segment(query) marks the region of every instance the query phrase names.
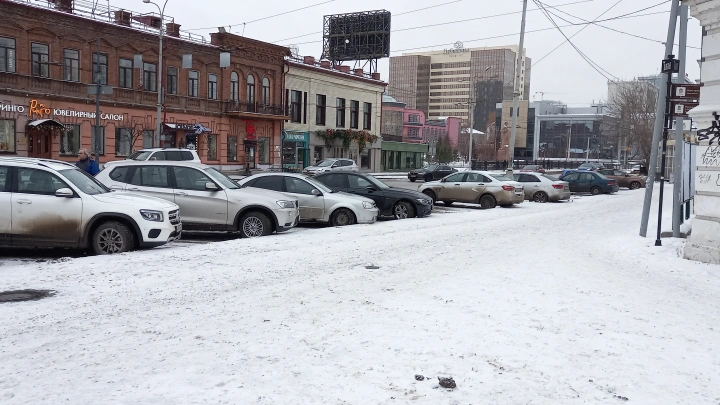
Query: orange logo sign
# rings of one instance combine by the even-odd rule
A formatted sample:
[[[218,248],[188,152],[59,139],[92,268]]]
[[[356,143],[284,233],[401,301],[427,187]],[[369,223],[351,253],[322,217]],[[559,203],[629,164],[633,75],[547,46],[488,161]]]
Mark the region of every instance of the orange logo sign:
[[[40,103],[36,100],[31,100],[29,110],[29,117],[32,118],[34,114],[42,118],[43,116],[52,114],[50,108],[46,108],[44,103]]]

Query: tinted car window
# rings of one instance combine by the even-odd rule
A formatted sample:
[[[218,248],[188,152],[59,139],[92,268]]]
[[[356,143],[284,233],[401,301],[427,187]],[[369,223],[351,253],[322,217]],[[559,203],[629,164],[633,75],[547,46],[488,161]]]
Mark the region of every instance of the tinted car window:
[[[9,191],[9,190],[6,190],[6,186],[9,189],[9,181],[8,183],[9,175],[9,168],[7,167],[0,167],[0,192]]]
[[[123,166],[125,167],[117,167],[112,170],[109,175],[110,179],[111,179],[117,182],[121,182],[125,183],[127,178],[127,173],[129,172],[131,168],[127,166]]]
[[[296,178],[292,177],[285,177],[285,183],[286,189],[288,193],[304,194],[311,195],[312,190],[316,188],[309,183],[301,179]]]
[[[166,158],[166,154],[164,151],[160,151],[150,155],[152,156],[148,159],[151,160],[169,160]]]
[[[614,174],[616,176],[625,176],[625,173],[617,170],[616,170],[611,174]],[[606,174],[608,173],[604,173],[602,174]]]
[[[252,187],[260,188],[275,191],[283,191],[283,177],[277,176],[264,176],[259,178],[250,185]]]
[[[350,175],[349,174],[348,179],[349,188],[354,189],[363,189],[369,187],[367,186],[372,186],[374,185],[362,177],[355,175]]]
[[[354,162],[349,160],[346,160],[342,161],[342,166],[352,166]]]
[[[465,182],[483,182],[484,180],[482,175],[478,173],[468,173],[466,179],[465,177]]]
[[[579,179],[580,180],[588,180],[592,181],[596,178],[590,173],[581,173]]]
[[[451,175],[446,178],[446,182],[462,182],[465,175],[465,173],[457,173],[452,175]]]
[[[180,161],[180,152],[178,151],[167,151],[165,152],[166,160],[173,161]]]
[[[345,188],[345,175],[341,174],[328,174],[330,175],[321,176],[318,180],[325,184],[328,187],[332,189],[341,189]]]
[[[563,180],[566,181],[577,181],[578,179],[579,174],[577,173],[570,173],[563,177]]]
[[[141,186],[151,187],[170,188],[168,178],[168,172],[167,167],[161,166],[144,166],[140,167],[136,167],[129,184]]]
[[[213,182],[206,174],[199,170],[191,168],[174,166],[173,169],[177,188],[198,191],[206,191],[205,184],[208,182]]]
[[[194,158],[193,154],[191,152],[187,151],[180,151],[180,159],[178,160],[188,161],[192,161]]]
[[[66,183],[52,173],[40,170],[32,169],[19,168],[17,172],[18,176],[17,180],[19,193],[33,194],[52,195],[59,189],[68,187]]]
[[[540,182],[540,180],[535,176],[527,174],[523,174],[522,176],[521,174],[521,182]]]

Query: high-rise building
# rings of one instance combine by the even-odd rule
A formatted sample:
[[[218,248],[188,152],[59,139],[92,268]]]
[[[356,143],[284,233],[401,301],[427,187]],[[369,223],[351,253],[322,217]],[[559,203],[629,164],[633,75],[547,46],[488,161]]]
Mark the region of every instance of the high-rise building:
[[[463,125],[468,126],[469,113],[474,105],[474,128],[483,131],[490,125],[495,126],[496,103],[512,99],[515,81],[518,45],[478,48],[465,48],[461,42],[457,42],[452,49],[418,53],[410,53],[390,58],[390,70],[388,94],[412,108],[424,111],[429,119],[452,116],[463,118]],[[530,93],[531,59],[525,56],[522,65],[520,89],[521,99],[527,100]]]

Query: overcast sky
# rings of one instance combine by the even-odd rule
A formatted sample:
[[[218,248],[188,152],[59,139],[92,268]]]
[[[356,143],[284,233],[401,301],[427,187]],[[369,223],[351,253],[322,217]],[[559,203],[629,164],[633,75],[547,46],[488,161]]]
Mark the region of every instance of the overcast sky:
[[[300,55],[321,56],[323,15],[385,9],[392,13],[391,55],[399,55],[405,52],[436,50],[451,47],[454,42],[462,41],[466,48],[515,44],[519,41],[521,1],[461,0],[331,0],[258,1],[240,3],[236,0],[168,0],[166,12],[185,30],[208,27],[229,26],[232,32],[263,41],[298,47]],[[587,27],[571,39],[575,46],[604,70],[607,77],[625,79],[658,73],[663,54],[670,9],[670,1],[633,15],[660,13],[597,23],[610,28],[653,40],[641,39],[594,25],[562,26],[585,21],[601,20],[620,16],[656,5],[662,0],[543,0],[545,6],[556,6],[554,19],[568,37]],[[533,61],[530,98],[540,100],[543,96],[535,92],[545,92],[544,98],[558,100],[578,106],[607,99],[607,79],[593,69],[570,44],[566,43],[544,59],[539,60],[566,40],[531,0],[528,5],[525,48]],[[687,72],[692,80],[699,78],[698,60],[700,56],[701,30],[698,20],[691,18],[688,24]],[[123,6],[139,12],[151,12],[151,8],[140,1],[132,8],[123,0]],[[384,80],[388,78],[388,59],[380,60],[379,69]],[[212,28],[192,32],[205,35],[218,29]],[[278,16],[270,16],[302,8],[307,8]],[[443,24],[431,27],[408,29],[434,24]],[[409,12],[431,6],[426,10]],[[530,31],[551,28],[540,32]]]

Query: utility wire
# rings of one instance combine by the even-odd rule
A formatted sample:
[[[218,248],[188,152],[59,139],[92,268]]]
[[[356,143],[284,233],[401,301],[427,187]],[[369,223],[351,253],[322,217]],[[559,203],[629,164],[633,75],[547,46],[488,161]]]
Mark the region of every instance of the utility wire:
[[[590,26],[590,24],[594,23],[600,18],[611,10],[619,4],[623,0],[619,0],[609,8],[602,13],[591,22],[584,26],[569,38],[573,38],[581,32]],[[537,61],[533,61],[533,66],[537,66],[541,61],[568,42],[569,40],[564,41],[556,47],[542,57]],[[570,21],[568,21],[560,17],[553,13],[557,17],[562,19],[568,23],[573,23]],[[539,1],[536,2],[545,5]],[[582,21],[589,22],[584,20]]]
[[[611,76],[618,80],[620,80],[618,77],[608,72],[593,61],[578,48],[567,36],[557,24],[554,19],[550,15],[542,4],[537,1],[539,0],[533,0],[537,5],[543,9],[543,12],[548,19],[556,28],[566,40],[578,53],[589,65],[601,75],[611,82],[613,81],[604,73],[607,73]]]
[[[238,23],[239,24],[224,25],[229,27],[241,25],[246,25],[252,23],[261,21],[280,16],[285,15],[290,13],[307,9],[315,7],[321,5],[333,2],[336,0],[327,0],[322,2],[321,2],[310,5],[296,9],[273,15],[246,22]],[[201,30],[217,28],[217,25],[213,27],[209,27],[188,29],[185,31],[197,31]]]

